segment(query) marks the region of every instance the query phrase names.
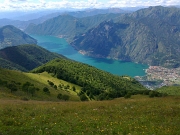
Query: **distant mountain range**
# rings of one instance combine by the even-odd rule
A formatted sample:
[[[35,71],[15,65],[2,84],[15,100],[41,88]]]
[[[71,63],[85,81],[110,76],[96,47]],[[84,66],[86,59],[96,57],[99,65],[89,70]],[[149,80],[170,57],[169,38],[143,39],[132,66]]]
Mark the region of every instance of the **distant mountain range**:
[[[27,27],[24,31],[30,34],[38,34],[58,36],[59,37],[64,38],[75,48],[79,51],[91,56],[95,57],[99,57],[115,59],[143,63],[151,65],[158,65],[168,67],[180,67],[180,46],[179,48],[180,40],[179,36],[180,34],[180,9],[175,7],[167,7],[158,6],[141,9],[133,13],[109,14],[102,14],[86,17],[82,17],[86,14],[85,16],[92,15],[96,12],[92,11],[87,15],[85,11],[79,12],[73,12],[74,16],[69,15],[70,13],[61,15],[47,20],[40,24],[32,24]],[[79,14],[82,18],[73,17]],[[95,11],[98,13],[98,10]],[[119,10],[116,11],[120,12]]]
[[[48,35],[52,35],[65,38],[72,41],[72,40],[74,37],[75,36],[83,33],[94,27],[95,27],[102,22],[106,20],[110,20],[120,15],[118,14],[104,14],[92,16],[81,18],[74,17],[70,15],[66,14],[53,18],[48,20],[43,23],[36,25],[33,24],[26,28],[25,31],[26,32],[30,34],[37,34]]]
[[[122,13],[133,12],[128,9],[123,10],[119,8],[111,8],[107,9],[89,9],[81,11],[55,11],[48,11],[33,13],[26,14],[20,13],[19,12],[15,15],[20,14],[20,16],[18,17],[14,17],[6,18],[6,15],[5,17],[3,12],[3,18],[0,19],[0,27],[7,25],[12,25],[22,30],[26,29],[30,24],[36,24],[34,25],[40,24],[44,22],[49,19],[56,17],[60,15],[70,15],[79,18],[85,17],[92,16],[100,14],[117,13]],[[9,17],[10,15],[8,12],[7,17]],[[1,13],[0,16],[2,16]],[[12,14],[14,14],[13,12]]]
[[[111,21],[107,21],[103,22],[97,26],[80,35],[76,36],[71,44],[72,46],[88,55],[96,57],[103,57],[122,60],[129,61],[144,63],[151,65],[159,65],[167,67],[180,67],[180,37],[179,39],[180,31],[180,9],[173,7],[163,7],[159,6],[157,7],[151,7],[144,9],[139,10],[133,13],[122,15],[116,18]]]
[[[52,35],[62,37],[67,39],[70,44],[78,50],[82,52],[87,55],[95,57],[99,57],[115,59],[137,62],[152,65],[159,65],[167,67],[180,67],[180,46],[179,48],[180,40],[179,36],[180,34],[180,9],[175,7],[167,7],[157,6],[141,9],[133,13],[121,14],[112,14],[98,15],[89,17],[79,18],[73,17],[69,15],[61,15],[55,18],[48,20],[41,24],[29,26],[25,31],[32,34],[41,34]]]
[[[6,25],[8,26],[1,27],[0,30],[0,49],[7,47],[20,45],[23,44],[36,44],[37,42],[36,40],[28,35],[22,31],[11,25]]]

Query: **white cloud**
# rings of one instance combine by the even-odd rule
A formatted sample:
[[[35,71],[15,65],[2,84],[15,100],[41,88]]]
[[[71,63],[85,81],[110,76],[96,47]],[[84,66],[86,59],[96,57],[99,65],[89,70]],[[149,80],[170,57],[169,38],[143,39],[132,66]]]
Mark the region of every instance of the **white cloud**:
[[[126,7],[145,6],[151,6],[162,5],[166,6],[173,5],[180,5],[180,0],[139,0],[109,0],[105,2],[100,1],[96,0],[86,0],[75,1],[61,0],[55,1],[49,0],[38,0],[40,1],[34,0],[4,0],[4,2],[0,2],[0,10],[28,10],[47,9],[51,9],[70,8],[74,8],[78,9],[89,8],[98,8],[117,7]]]
[[[26,2],[28,0],[8,0],[11,2]]]

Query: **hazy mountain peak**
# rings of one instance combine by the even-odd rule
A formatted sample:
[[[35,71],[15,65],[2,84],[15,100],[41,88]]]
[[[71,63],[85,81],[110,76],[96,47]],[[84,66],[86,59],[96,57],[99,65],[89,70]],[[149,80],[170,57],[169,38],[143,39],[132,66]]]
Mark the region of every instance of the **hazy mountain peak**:
[[[37,42],[37,41],[19,29],[11,25],[7,25],[5,26],[0,28],[0,49],[11,46],[16,46],[22,44],[36,44]]]

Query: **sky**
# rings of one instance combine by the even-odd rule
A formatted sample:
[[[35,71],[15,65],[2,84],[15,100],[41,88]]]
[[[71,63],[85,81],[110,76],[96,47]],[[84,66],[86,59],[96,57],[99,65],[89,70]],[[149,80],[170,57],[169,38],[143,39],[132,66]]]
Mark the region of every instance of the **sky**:
[[[180,5],[180,0],[0,0],[0,11],[4,11],[21,10],[34,10],[53,9],[67,9],[71,8],[76,9],[97,8],[112,8],[129,7],[154,6],[160,5],[165,6],[167,6]]]

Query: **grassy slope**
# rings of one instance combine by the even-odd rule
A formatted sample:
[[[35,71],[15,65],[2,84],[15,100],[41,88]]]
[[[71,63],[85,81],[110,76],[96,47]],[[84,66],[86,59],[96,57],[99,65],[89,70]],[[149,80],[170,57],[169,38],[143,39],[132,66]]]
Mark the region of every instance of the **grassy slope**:
[[[169,95],[180,95],[180,86],[165,86],[167,87],[162,87],[156,90],[159,92],[162,93],[167,93]]]
[[[2,69],[0,69],[0,79],[9,83],[13,82],[14,81],[18,83],[21,83],[21,85],[17,91],[10,93],[10,90],[5,87],[1,86],[0,87],[0,98],[17,98],[28,97],[29,99],[44,100],[53,100],[58,101],[57,96],[59,93],[64,94],[66,94],[70,96],[70,100],[79,100],[79,98],[76,93],[77,92],[72,91],[72,86],[75,86],[78,92],[80,89],[81,88],[77,86],[67,82],[60,80],[57,79],[46,73],[36,74],[20,72],[21,71],[17,71]],[[20,87],[22,86],[22,84],[27,83],[25,82],[29,82],[35,85],[35,87],[39,88],[40,90],[35,92],[34,98],[30,95],[23,92]],[[56,90],[48,84],[47,80],[54,82],[57,86],[61,83],[65,85],[69,84],[71,89],[69,90],[63,90],[59,88]],[[50,95],[44,93],[42,90],[45,86],[46,87],[50,90]]]
[[[58,79],[53,77],[49,74],[46,72],[44,72],[39,74],[28,73],[24,73],[25,75],[41,84],[47,85],[48,84],[47,80],[51,81],[52,82],[56,85],[58,86],[60,84],[64,84],[65,86],[68,85],[70,86],[70,90],[62,91],[62,89],[60,93],[58,90],[58,92],[57,91],[51,94],[55,94],[52,96],[56,97],[58,93],[66,94],[70,95],[71,96],[71,100],[78,100],[77,94],[80,90],[82,88],[77,85],[67,82],[63,80]],[[72,89],[73,85],[74,86],[76,87],[76,91],[74,92]],[[59,91],[60,90],[59,88],[58,88]]]
[[[120,98],[115,100],[107,101],[81,102],[52,102],[28,101],[28,102],[17,100],[0,100],[0,134],[6,135],[13,134],[23,134],[30,135],[34,134],[41,135],[46,135],[53,134],[64,135],[68,134],[77,135],[83,134],[90,135],[112,135],[114,134],[125,135],[129,134],[134,135],[156,135],[176,135],[180,134],[179,121],[180,123],[180,107],[179,105],[180,101],[180,97],[151,98],[147,98],[146,96],[141,96],[137,95],[129,99]]]

